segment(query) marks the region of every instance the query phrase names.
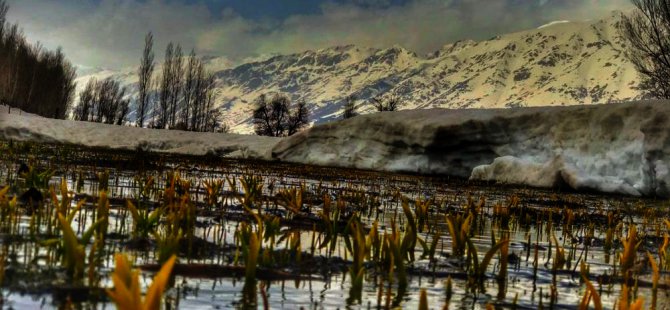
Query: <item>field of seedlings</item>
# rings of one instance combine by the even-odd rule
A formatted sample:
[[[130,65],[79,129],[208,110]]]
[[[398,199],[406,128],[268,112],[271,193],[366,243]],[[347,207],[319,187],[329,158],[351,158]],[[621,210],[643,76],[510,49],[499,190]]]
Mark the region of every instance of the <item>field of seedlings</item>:
[[[141,152],[98,150],[68,146],[0,141],[0,307],[5,308],[118,308],[209,309],[213,308],[316,309],[505,309],[668,309],[670,305],[670,205],[667,200],[566,192],[473,183],[464,180],[262,162],[223,159],[215,156],[188,157]]]

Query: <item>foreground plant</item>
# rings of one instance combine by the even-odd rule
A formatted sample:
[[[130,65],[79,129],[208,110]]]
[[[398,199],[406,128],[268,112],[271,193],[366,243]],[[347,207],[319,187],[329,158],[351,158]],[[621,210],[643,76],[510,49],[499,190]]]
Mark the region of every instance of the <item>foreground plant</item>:
[[[27,171],[20,176],[24,178],[24,187],[27,189],[34,188],[42,192],[46,191],[49,185],[49,181],[54,175],[55,171],[49,169],[39,172],[34,166],[30,166]]]
[[[660,272],[659,267],[651,253],[647,252],[647,254],[652,271],[652,301],[651,308],[652,310],[656,309],[657,300],[658,294],[658,283],[660,279]]]
[[[422,257],[423,258],[427,257],[431,263],[435,261],[435,255],[437,247],[438,241],[439,241],[441,236],[439,231],[435,231],[437,232],[433,235],[432,240],[430,244],[425,240],[421,238],[417,239],[420,244],[421,245],[423,250]]]
[[[552,239],[555,245],[556,249],[556,253],[552,266],[552,271],[554,274],[559,270],[563,269],[566,263],[566,259],[565,250],[566,249],[562,248],[555,235],[556,234],[552,234]]]
[[[665,234],[664,235],[664,241],[662,245],[660,246],[659,251],[660,264],[660,268],[666,270],[670,269],[670,237],[667,233]]]
[[[320,249],[327,248],[329,257],[333,253],[336,247],[339,234],[344,230],[339,223],[341,219],[341,207],[340,209],[341,200],[336,201],[338,206],[332,207],[330,198],[326,195],[324,198],[323,210],[318,213],[324,237],[321,240],[319,247]]]
[[[244,207],[247,212],[251,212],[255,207],[258,207],[260,212],[260,201],[262,197],[263,182],[263,178],[259,176],[249,175],[244,175],[239,178],[240,183],[242,187],[243,193],[235,195],[240,204]],[[227,178],[229,185],[233,191],[237,190],[236,182],[234,178]]]
[[[135,238],[148,238],[150,234],[155,234],[158,226],[161,215],[163,212],[163,208],[158,208],[151,212],[146,209],[139,209],[128,199],[127,205],[133,220],[133,229],[132,233]]]
[[[8,186],[0,190],[0,225],[1,231],[6,232],[11,231],[12,229],[17,223],[19,216],[17,205],[17,197],[15,196],[10,200],[7,194],[10,188],[9,186]]]
[[[460,257],[464,255],[466,250],[467,245],[467,241],[470,231],[470,227],[472,222],[473,216],[472,212],[466,217],[461,214],[455,216],[451,215],[447,217],[448,230],[451,236],[452,240],[452,255]]]
[[[303,183],[299,188],[282,189],[277,195],[280,204],[294,215],[299,215],[303,207],[303,199],[305,191],[305,187]]]
[[[74,210],[66,217],[59,213],[57,217],[62,233],[62,239],[51,239],[43,242],[46,246],[55,245],[59,245],[59,251],[62,255],[61,264],[66,270],[68,276],[76,280],[82,279],[84,275],[86,256],[85,246],[89,243],[91,238],[94,234],[97,227],[101,225],[102,221],[97,221],[86,230],[79,240],[71,226],[71,223],[81,205],[78,205],[78,208]]]
[[[621,240],[624,248],[623,252],[620,255],[620,262],[621,272],[625,282],[632,277],[633,268],[635,264],[636,256],[637,249],[639,244],[637,241],[637,230],[635,225],[631,225],[628,232],[628,236],[624,239]]]
[[[642,297],[638,297],[635,301],[631,302],[629,301],[630,290],[627,284],[625,282],[621,291],[621,295],[618,301],[618,307],[614,307],[620,310],[643,310],[644,300]]]
[[[366,257],[369,256],[371,243],[366,238],[363,226],[356,216],[354,216],[349,223],[349,231],[350,235],[345,239],[347,248],[353,259],[353,264],[349,267],[349,271],[351,278],[352,286],[350,292],[350,299],[361,301],[361,293],[363,286],[363,282],[365,274],[365,269],[364,265]]]
[[[423,200],[419,198],[415,202],[415,212],[417,223],[417,228],[419,233],[423,232],[424,229],[427,225],[429,206],[431,205],[432,201],[428,199]]]
[[[151,285],[147,291],[145,298],[143,299],[140,291],[139,272],[136,270],[132,270],[126,254],[115,254],[116,267],[111,276],[114,286],[113,290],[108,289],[107,294],[116,305],[117,309],[132,310],[149,310],[160,309],[162,296],[168,281],[176,259],[174,255],[162,266],[160,270],[155,276]]]
[[[243,222],[236,233],[238,245],[242,250],[245,266],[245,277],[246,281],[251,281],[255,280],[259,256],[261,251],[262,235],[262,226],[260,223],[257,232],[253,229],[252,225]]]
[[[598,292],[593,285],[589,280],[586,271],[587,268],[584,262],[582,262],[581,275],[586,285],[586,290],[582,299],[579,306],[579,310],[588,310],[589,308],[588,306],[592,299],[594,306],[595,310],[602,310],[603,308],[600,296]]]
[[[487,251],[483,259],[479,261],[477,250],[474,244],[469,237],[466,241],[468,246],[468,258],[470,262],[471,260],[472,271],[469,275],[471,284],[475,285],[476,284],[483,293],[484,291],[484,281],[486,277],[485,273],[489,265],[495,254],[508,244],[509,239],[504,239],[495,244],[492,248]],[[501,260],[506,260],[508,257],[501,257]]]
[[[203,184],[205,188],[206,197],[206,201],[208,206],[213,207],[218,204],[220,194],[222,191],[224,183],[224,180],[220,179],[216,180],[212,179],[210,180],[204,180]]]
[[[420,292],[419,304],[418,309],[421,310],[428,310],[429,308],[428,309],[427,293],[425,288],[422,288]]]
[[[179,229],[175,229],[177,230],[158,232],[154,233],[153,236],[157,243],[157,251],[156,255],[158,262],[162,264],[167,261],[170,257],[174,256],[179,253],[180,249],[180,243],[183,237],[183,232]]]

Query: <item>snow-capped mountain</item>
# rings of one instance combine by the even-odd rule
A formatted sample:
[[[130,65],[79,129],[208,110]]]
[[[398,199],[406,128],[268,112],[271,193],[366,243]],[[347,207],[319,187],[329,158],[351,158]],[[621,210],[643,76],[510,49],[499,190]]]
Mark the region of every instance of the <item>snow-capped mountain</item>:
[[[279,55],[235,65],[223,58],[210,57],[205,60],[212,64],[209,68],[216,72],[218,100],[227,124],[237,132],[251,132],[250,115],[254,100],[264,93],[281,92],[289,94],[294,100],[304,100],[311,106],[311,117],[316,124],[340,118],[345,96],[354,95],[359,99],[360,112],[370,112],[372,108],[367,102],[374,96],[398,96],[403,102],[401,109],[444,108],[481,108],[604,103],[637,99],[642,95],[638,89],[639,78],[632,64],[625,59],[623,41],[617,32],[621,13],[613,12],[610,17],[596,21],[569,22],[563,21],[551,23],[535,29],[498,36],[482,42],[462,41],[448,44],[431,54],[422,56],[398,46],[386,49],[376,49],[350,45],[286,55]],[[135,68],[115,73],[102,71],[95,74],[98,78],[112,76],[131,86],[137,81]],[[92,76],[88,75],[78,78],[80,88]]]

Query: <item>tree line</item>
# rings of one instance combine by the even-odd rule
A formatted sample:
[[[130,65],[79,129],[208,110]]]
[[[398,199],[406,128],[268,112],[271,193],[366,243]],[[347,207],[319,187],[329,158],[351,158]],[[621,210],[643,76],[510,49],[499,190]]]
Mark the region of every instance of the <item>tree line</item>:
[[[221,124],[219,110],[214,107],[215,99],[215,76],[207,70],[202,60],[192,51],[188,56],[184,57],[181,46],[171,42],[167,45],[162,68],[162,74],[154,79],[154,72],[156,67],[153,49],[153,35],[150,31],[145,38],[145,45],[138,70],[138,94],[136,101],[135,125],[139,127],[196,131],[227,131],[227,127]],[[79,96],[79,105],[74,109],[73,116],[75,120],[87,121],[121,125],[127,122],[130,100],[127,95],[127,89],[114,79],[108,78],[102,81],[91,79]]]
[[[18,25],[9,23],[6,18],[10,6],[4,0],[0,0],[0,102],[11,107],[18,108],[26,112],[46,117],[63,119],[67,117],[67,114],[75,95],[75,84],[76,70],[65,57],[60,48],[55,51],[46,50],[39,44],[29,44]]]
[[[121,86],[118,82],[110,78],[100,81],[93,79],[89,80],[85,88],[79,95],[79,103],[73,112],[73,119],[80,121],[87,121],[121,125],[124,123],[129,112],[129,99],[125,97],[126,88]]]

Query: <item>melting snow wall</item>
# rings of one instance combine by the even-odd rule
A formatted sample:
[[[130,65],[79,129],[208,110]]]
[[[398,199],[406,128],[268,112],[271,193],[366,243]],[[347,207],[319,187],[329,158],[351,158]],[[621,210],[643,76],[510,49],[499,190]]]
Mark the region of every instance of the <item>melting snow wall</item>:
[[[272,150],[272,157],[284,161],[322,165],[390,171],[438,174],[542,187],[568,186],[577,190],[591,190],[632,195],[649,195],[670,196],[670,102],[655,101],[583,106],[474,110],[419,110],[376,113],[314,127],[279,142]]]

